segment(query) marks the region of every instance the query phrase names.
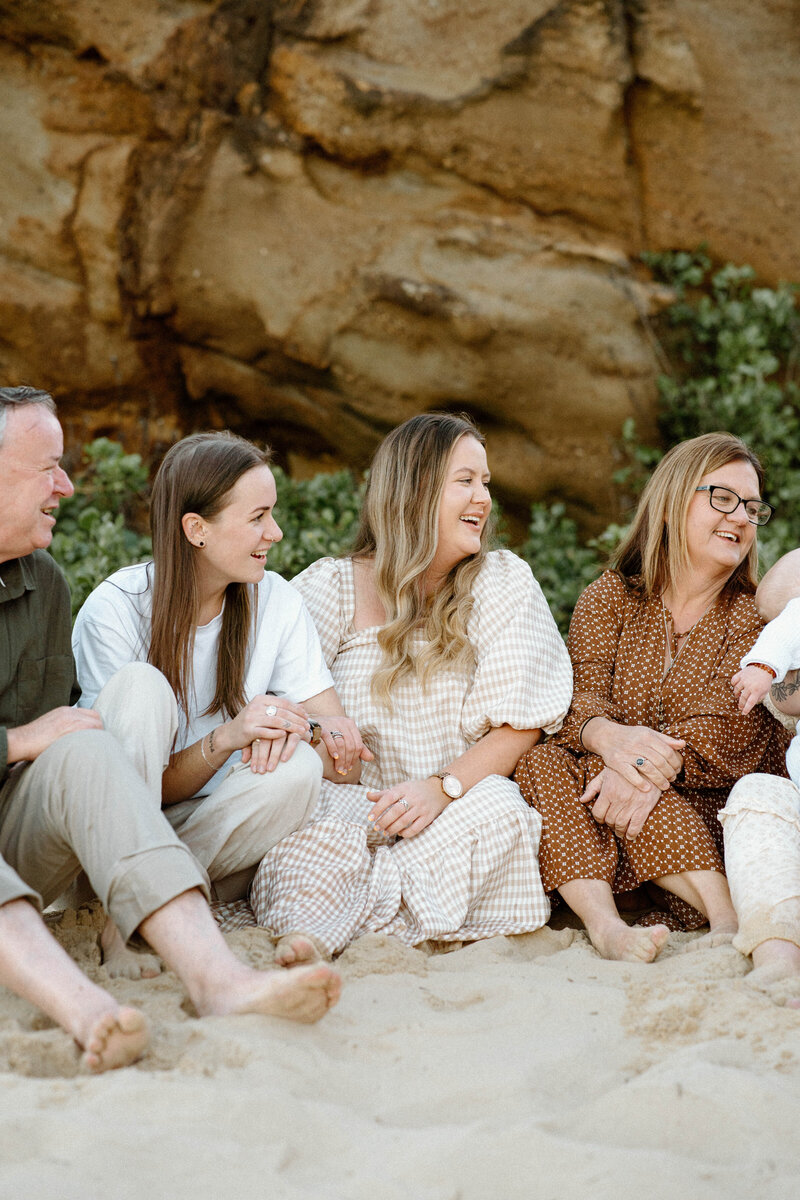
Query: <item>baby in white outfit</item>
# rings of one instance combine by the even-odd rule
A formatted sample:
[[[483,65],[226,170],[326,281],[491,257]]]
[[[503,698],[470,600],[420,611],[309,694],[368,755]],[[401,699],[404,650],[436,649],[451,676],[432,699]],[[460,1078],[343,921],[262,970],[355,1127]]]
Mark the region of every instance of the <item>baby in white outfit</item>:
[[[741,711],[746,714],[758,703],[765,699],[773,684],[782,684],[789,671],[800,669],[800,548],[782,557],[767,573],[758,588],[756,602],[760,615],[768,622],[749,653],[742,658],[740,671],[731,678]],[[800,788],[800,732],[791,741],[786,757],[787,768],[792,782]]]

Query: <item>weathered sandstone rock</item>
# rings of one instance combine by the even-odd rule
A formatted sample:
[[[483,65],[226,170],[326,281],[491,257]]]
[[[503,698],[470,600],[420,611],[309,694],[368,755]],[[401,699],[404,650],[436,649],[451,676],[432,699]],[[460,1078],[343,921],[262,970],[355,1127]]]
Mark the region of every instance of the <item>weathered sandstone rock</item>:
[[[766,281],[800,276],[794,200],[800,181],[800,76],[793,0],[754,6],[740,0],[142,0],[0,0],[3,180],[0,196],[0,376],[52,387],[75,437],[116,432],[133,448],[155,453],[190,428],[227,425],[271,440],[285,460],[305,471],[345,463],[363,467],[383,432],[412,413],[436,406],[468,408],[486,429],[498,494],[519,513],[534,498],[561,495],[589,525],[614,511],[615,441],[627,416],[651,433],[658,362],[645,320],[665,302],[635,261],[641,250],[707,243],[713,256],[751,262]]]

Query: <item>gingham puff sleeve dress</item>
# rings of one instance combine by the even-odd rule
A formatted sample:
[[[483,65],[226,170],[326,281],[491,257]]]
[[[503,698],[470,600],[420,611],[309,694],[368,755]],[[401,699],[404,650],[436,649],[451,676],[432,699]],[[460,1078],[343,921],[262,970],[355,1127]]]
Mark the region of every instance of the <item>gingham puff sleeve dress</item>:
[[[569,642],[576,687],[569,714],[557,737],[523,755],[514,776],[524,796],[544,817],[540,860],[544,886],[548,892],[573,879],[605,879],[617,893],[634,889],[642,882],[691,870],[723,871],[722,830],[716,817],[735,781],[753,770],[785,775],[784,758],[788,733],[761,704],[745,716],[740,714],[730,681],[762,627],[753,597],[741,594],[718,602],[697,623],[665,676],[666,624],[673,639],[672,617],[659,598],[641,599],[615,572],[607,571],[580,596],[571,624]],[[621,841],[608,826],[597,823],[579,797],[604,764],[599,757],[586,751],[580,741],[581,727],[594,715],[624,724],[647,726],[686,740],[683,771],[655,807],[641,834],[632,842]],[[696,928],[707,919],[684,902],[664,893],[675,927]]]
[[[258,871],[249,897],[258,923],[277,936],[298,930],[311,935],[332,954],[343,949],[355,936],[381,930],[413,946],[427,940],[462,941],[535,930],[547,920],[550,909],[541,886],[537,857],[541,824],[538,814],[525,804],[516,785],[505,777],[491,774],[451,803],[429,827],[412,839],[388,839],[368,825],[367,789],[384,789],[408,779],[430,777],[499,724],[556,731],[564,717],[572,691],[569,659],[540,589],[526,564],[508,551],[491,552],[476,582],[468,632],[476,653],[476,666],[469,675],[439,671],[423,691],[415,677],[406,677],[393,688],[391,713],[372,696],[371,681],[382,660],[377,627],[354,630],[355,592],[352,561],[324,559],[310,567],[295,581],[311,612],[344,709],[356,721],[376,761],[363,764],[361,785],[323,783],[319,804],[311,823],[269,851]]]

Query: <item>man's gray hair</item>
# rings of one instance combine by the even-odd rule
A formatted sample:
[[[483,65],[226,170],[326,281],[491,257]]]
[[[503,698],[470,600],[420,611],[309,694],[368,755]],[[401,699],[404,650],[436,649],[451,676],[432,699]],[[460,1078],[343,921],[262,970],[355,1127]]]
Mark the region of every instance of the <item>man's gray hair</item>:
[[[16,387],[0,387],[0,447],[2,447],[9,410],[31,405],[42,405],[51,413],[56,414],[56,408],[54,400],[48,392],[28,386],[20,386]]]

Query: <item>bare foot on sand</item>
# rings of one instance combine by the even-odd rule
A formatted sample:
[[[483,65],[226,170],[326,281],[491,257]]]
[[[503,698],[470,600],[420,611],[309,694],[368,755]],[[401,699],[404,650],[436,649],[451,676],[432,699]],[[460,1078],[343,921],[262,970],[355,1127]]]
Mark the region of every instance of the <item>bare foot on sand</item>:
[[[692,952],[731,944],[738,931],[738,923],[734,920],[717,923],[709,928],[708,932],[690,941],[682,948],[684,952]]]
[[[103,965],[111,978],[143,979],[156,978],[161,972],[161,965],[159,959],[153,955],[132,950],[124,941],[115,923],[109,917],[100,935],[100,945]]]
[[[605,959],[630,962],[652,962],[657,956],[669,937],[669,929],[661,924],[648,927],[628,926],[623,920],[610,920],[606,922],[599,922],[587,931],[594,947]]]
[[[800,1007],[800,947],[793,943],[783,939],[772,938],[763,942],[754,949],[753,956],[754,970],[744,979],[748,986],[764,992],[778,1003],[795,1008]]]
[[[87,1019],[84,1030],[79,1031],[77,1039],[84,1051],[82,1061],[91,1072],[96,1073],[129,1065],[140,1058],[149,1041],[149,1032],[145,1017],[138,1009],[127,1007],[116,1007]]]
[[[297,931],[293,931],[281,936],[276,943],[275,952],[275,961],[278,966],[289,967],[300,965],[308,965],[319,962],[329,961],[329,956],[319,942],[310,935]]]
[[[245,967],[227,980],[224,988],[215,993],[208,991],[202,1000],[195,1002],[200,1016],[220,1016],[251,1013],[280,1017],[304,1023],[314,1023],[339,1001],[341,990],[341,976],[326,965],[298,967],[290,972],[276,971],[266,972],[256,971]]]

